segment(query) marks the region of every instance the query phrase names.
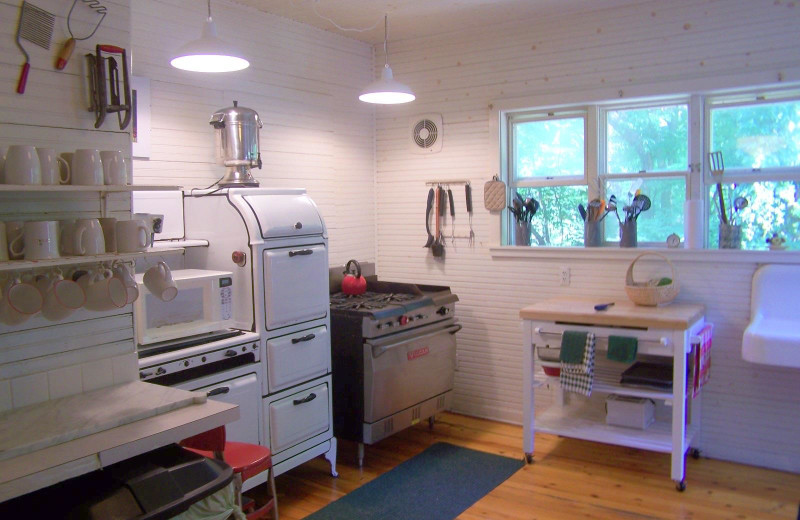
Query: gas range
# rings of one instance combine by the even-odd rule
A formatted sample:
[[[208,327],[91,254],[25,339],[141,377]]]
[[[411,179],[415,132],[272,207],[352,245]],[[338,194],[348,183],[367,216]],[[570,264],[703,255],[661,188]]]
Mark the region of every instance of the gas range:
[[[421,285],[416,284],[378,281],[369,281],[367,293],[352,296],[339,292],[330,295],[331,318],[341,320],[362,321],[362,338],[374,338],[434,323],[451,317],[455,309],[455,303],[459,298],[445,286]]]

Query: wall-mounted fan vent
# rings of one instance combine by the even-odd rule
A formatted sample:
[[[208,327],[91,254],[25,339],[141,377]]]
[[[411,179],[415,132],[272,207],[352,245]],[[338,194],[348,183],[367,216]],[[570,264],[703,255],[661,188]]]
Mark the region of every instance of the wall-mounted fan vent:
[[[410,130],[411,138],[410,145],[413,152],[423,154],[441,152],[442,146],[442,116],[439,114],[427,114],[414,117],[410,120]]]

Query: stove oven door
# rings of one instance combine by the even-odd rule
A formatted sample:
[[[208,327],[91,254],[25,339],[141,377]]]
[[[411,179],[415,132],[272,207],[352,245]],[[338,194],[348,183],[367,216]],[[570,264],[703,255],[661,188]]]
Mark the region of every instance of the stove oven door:
[[[325,317],[329,306],[329,294],[327,252],[324,244],[318,244],[265,250],[263,254],[264,259],[263,266],[264,271],[266,328],[270,330],[297,323],[304,322]]]
[[[462,328],[451,319],[406,332],[369,340],[364,345],[364,422],[371,423],[453,389],[456,360],[456,342],[455,333]]]

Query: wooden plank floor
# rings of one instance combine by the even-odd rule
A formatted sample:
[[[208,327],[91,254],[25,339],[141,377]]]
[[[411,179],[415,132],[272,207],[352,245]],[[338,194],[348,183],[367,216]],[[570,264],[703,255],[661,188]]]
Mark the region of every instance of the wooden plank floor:
[[[782,519],[797,520],[800,501],[800,475],[702,458],[687,458],[687,490],[678,492],[669,476],[669,455],[540,434],[536,435],[534,464],[527,465],[461,515],[459,519],[543,519],[591,518],[596,519]],[[422,451],[434,442],[443,441],[479,450],[522,459],[522,427],[447,413],[438,415],[433,431],[421,423],[367,448],[364,467],[359,469],[356,462],[356,444],[340,440],[337,466],[339,478],[331,478],[327,462],[321,456],[276,478],[281,520],[299,520]],[[253,491],[263,493],[263,485]]]

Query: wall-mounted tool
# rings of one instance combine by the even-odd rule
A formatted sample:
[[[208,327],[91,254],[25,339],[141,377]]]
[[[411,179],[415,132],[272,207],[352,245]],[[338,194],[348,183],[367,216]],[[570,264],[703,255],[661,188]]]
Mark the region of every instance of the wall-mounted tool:
[[[22,45],[21,40],[22,38],[47,50],[49,50],[55,19],[54,15],[25,1],[21,5],[20,15],[16,37],[16,44],[22,52],[25,58],[25,62],[22,68],[18,82],[16,92],[20,94],[24,94],[28,75],[30,68],[30,59],[28,53]]]
[[[103,123],[107,113],[117,113],[120,130],[124,130],[130,122],[132,113],[131,92],[126,52],[123,48],[111,45],[96,45],[96,55],[88,54],[86,56],[88,63],[90,88],[92,103],[90,110],[94,111],[96,116],[95,128],[99,128]],[[120,83],[118,64],[114,56],[103,57],[103,53],[121,55],[123,79]],[[121,89],[124,96],[124,104],[121,98]]]
[[[84,37],[75,37],[71,25],[72,15],[78,0],[74,0],[67,17],[67,29],[70,37],[63,45],[57,57],[55,68],[58,70],[63,70],[71,56],[75,47],[76,41],[82,41],[91,38],[98,30],[107,13],[107,8],[101,4],[96,0],[81,0],[89,9],[93,10],[100,16],[90,34]]]

